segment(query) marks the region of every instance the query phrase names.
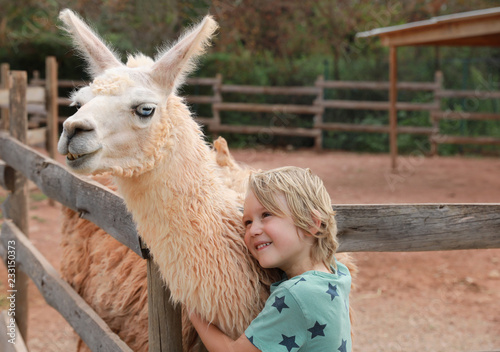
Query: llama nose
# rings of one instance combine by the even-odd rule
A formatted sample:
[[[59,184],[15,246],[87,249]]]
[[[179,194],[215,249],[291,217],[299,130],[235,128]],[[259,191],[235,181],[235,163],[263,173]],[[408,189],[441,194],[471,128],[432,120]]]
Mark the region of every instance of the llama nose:
[[[79,119],[75,120],[67,119],[63,125],[63,129],[66,134],[68,141],[76,135],[83,133],[92,131],[96,129],[96,125],[92,120],[86,119]]]

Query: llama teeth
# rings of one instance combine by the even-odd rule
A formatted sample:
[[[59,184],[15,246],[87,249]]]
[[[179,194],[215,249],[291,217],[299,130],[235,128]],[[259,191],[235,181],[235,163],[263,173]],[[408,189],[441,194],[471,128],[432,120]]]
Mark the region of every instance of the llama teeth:
[[[68,153],[67,156],[68,159],[73,161],[74,160],[78,159],[80,155],[76,154]]]

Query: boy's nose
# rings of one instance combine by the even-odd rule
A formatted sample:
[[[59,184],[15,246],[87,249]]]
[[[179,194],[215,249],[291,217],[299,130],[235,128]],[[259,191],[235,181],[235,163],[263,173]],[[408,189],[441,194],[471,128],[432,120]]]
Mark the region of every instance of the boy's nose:
[[[256,236],[262,234],[262,225],[257,222],[253,222],[250,229],[250,233],[252,236]]]

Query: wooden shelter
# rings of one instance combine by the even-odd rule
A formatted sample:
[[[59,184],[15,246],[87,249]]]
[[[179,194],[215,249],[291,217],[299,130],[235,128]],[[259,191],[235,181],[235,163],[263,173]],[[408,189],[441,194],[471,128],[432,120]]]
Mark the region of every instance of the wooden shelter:
[[[402,46],[500,46],[500,7],[435,17],[428,20],[409,23],[407,24],[375,29],[357,34],[358,39],[376,36],[380,37],[383,45],[390,48],[390,71],[389,75],[390,83],[390,108],[389,112],[390,126],[390,146],[392,169],[396,168],[397,148],[397,111],[396,107],[397,97],[397,47]]]

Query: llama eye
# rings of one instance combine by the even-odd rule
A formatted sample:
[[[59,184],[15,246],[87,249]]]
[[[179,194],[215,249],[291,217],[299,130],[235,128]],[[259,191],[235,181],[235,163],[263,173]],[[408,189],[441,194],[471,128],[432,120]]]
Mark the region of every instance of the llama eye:
[[[157,105],[145,103],[140,105],[135,108],[135,113],[138,117],[143,118],[147,118],[151,117],[154,113],[156,106]]]
[[[74,102],[71,104],[69,105],[72,106],[76,108],[78,111],[81,107],[83,105],[79,102]]]

